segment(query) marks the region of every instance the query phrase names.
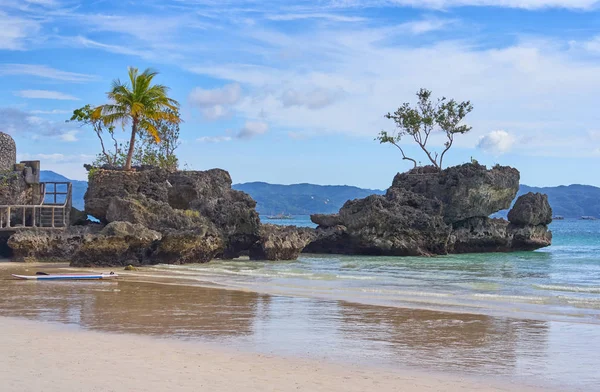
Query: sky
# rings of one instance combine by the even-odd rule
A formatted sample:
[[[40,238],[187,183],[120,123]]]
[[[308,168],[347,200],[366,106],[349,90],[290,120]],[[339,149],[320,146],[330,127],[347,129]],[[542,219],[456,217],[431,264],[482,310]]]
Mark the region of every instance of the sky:
[[[374,139],[381,130],[394,132],[394,123],[383,116],[406,102],[414,103],[419,88],[432,89],[434,96],[471,101],[475,109],[465,120],[472,132],[458,136],[444,161],[448,166],[476,160],[487,165],[509,165],[520,169],[522,183],[534,186],[551,186],[578,183],[600,186],[600,1],[590,0],[152,0],[142,1],[0,0],[0,131],[11,134],[17,142],[19,160],[41,159],[43,169],[53,170],[73,179],[86,179],[83,163],[90,163],[101,148],[94,132],[67,121],[73,110],[87,104],[103,105],[112,80],[127,77],[127,66],[158,69],[157,82],[171,87],[170,96],[180,102],[182,115],[180,161],[185,168],[203,170],[218,167],[229,171],[235,183],[248,182],[342,184],[381,189],[390,186],[395,173],[412,168],[392,145],[381,145]],[[408,155],[425,164],[426,156],[407,139],[401,142]],[[431,140],[433,149],[441,150],[444,140],[438,137]],[[125,141],[128,132],[118,130],[118,136]]]

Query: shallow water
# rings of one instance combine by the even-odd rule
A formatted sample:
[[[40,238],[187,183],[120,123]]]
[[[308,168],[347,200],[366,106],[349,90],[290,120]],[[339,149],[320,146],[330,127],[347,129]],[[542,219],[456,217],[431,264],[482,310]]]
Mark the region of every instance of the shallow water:
[[[454,255],[433,258],[344,256],[332,255],[302,255],[298,261],[286,262],[217,261],[202,265],[160,266],[150,269],[153,273],[211,282],[230,287],[269,293],[346,300],[358,303],[424,308],[435,310],[452,311],[523,317],[547,320],[576,320],[600,324],[600,221],[565,220],[553,223],[554,243],[552,247],[536,252]]]
[[[145,334],[218,344],[237,349],[287,356],[297,356],[373,366],[446,372],[485,377],[522,384],[553,387],[563,390],[593,390],[600,382],[600,359],[594,346],[600,336],[598,325],[487,316],[479,314],[463,314],[358,304],[340,301],[269,295],[180,284],[134,282],[125,280],[112,282],[46,282],[3,280],[0,286],[0,316],[18,317],[76,325],[89,329],[109,332]]]

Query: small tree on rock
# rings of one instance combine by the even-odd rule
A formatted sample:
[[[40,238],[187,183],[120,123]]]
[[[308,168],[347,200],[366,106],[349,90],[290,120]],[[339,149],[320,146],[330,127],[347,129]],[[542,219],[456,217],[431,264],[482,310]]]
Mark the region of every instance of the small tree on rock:
[[[391,134],[386,131],[381,131],[376,139],[381,143],[389,143],[397,147],[400,151],[404,160],[412,161],[415,168],[418,161],[407,156],[400,144],[403,137],[411,137],[423,151],[433,166],[440,170],[443,168],[443,160],[446,153],[453,145],[455,135],[469,132],[471,127],[462,123],[463,119],[474,109],[470,101],[458,102],[453,99],[449,100],[443,97],[432,103],[432,91],[422,88],[417,94],[418,101],[415,107],[411,107],[410,103],[405,103],[394,112],[386,114],[386,118],[394,120],[397,130]],[[432,136],[435,132],[444,133],[446,137],[443,150],[439,153],[431,149],[428,145]]]

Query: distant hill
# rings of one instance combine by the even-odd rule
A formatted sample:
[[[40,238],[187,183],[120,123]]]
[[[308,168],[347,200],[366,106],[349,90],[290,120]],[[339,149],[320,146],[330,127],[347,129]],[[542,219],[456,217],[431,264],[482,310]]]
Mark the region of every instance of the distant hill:
[[[257,182],[236,184],[232,187],[247,193],[257,201],[257,209],[260,214],[272,215],[282,213],[296,215],[305,215],[317,213],[336,213],[347,200],[365,197],[374,194],[383,194],[385,191],[358,188],[353,186],[327,186],[308,184],[280,185]]]
[[[87,189],[87,182],[85,181],[72,180],[52,171],[41,170],[40,175],[40,180],[43,182],[72,182],[73,206],[74,207],[80,210],[84,210],[84,195]]]
[[[253,183],[234,184],[233,188],[247,193],[257,201],[257,209],[260,214],[267,215],[281,214],[306,215],[317,213],[336,213],[346,201],[358,198],[363,198],[372,194],[382,194],[386,192],[381,190],[364,189],[352,186],[327,186],[308,184],[280,185],[261,182],[251,182]],[[582,216],[591,216],[600,217],[600,188],[586,185],[575,185],[539,188],[521,185],[518,196],[529,192],[539,192],[548,194],[554,215],[561,215],[567,218],[578,218]],[[87,182],[71,180],[57,173],[50,171],[41,171],[41,181],[71,181],[73,185],[73,206],[81,210],[85,207],[83,199],[87,186]],[[506,210],[497,214],[497,216],[506,216]]]

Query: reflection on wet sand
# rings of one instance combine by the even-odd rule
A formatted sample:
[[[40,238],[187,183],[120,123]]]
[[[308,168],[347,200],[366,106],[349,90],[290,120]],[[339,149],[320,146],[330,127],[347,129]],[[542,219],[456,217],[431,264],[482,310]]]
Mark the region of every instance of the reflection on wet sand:
[[[407,367],[483,375],[500,375],[523,379],[536,378],[543,382],[546,373],[552,370],[555,383],[569,384],[570,364],[568,357],[586,355],[584,367],[576,369],[587,383],[600,381],[593,370],[600,365],[600,360],[587,353],[585,347],[571,346],[575,351],[568,355],[562,355],[570,346],[560,346],[560,354],[549,354],[548,347],[552,331],[551,322],[515,319],[469,314],[457,314],[411,309],[363,305],[337,301],[265,295],[255,293],[159,283],[146,283],[125,281],[111,282],[36,282],[5,280],[0,282],[0,316],[24,317],[38,320],[77,324],[85,328],[111,332],[144,334],[204,341],[284,355],[297,355],[375,365]],[[597,337],[598,331],[589,329],[587,339]]]

